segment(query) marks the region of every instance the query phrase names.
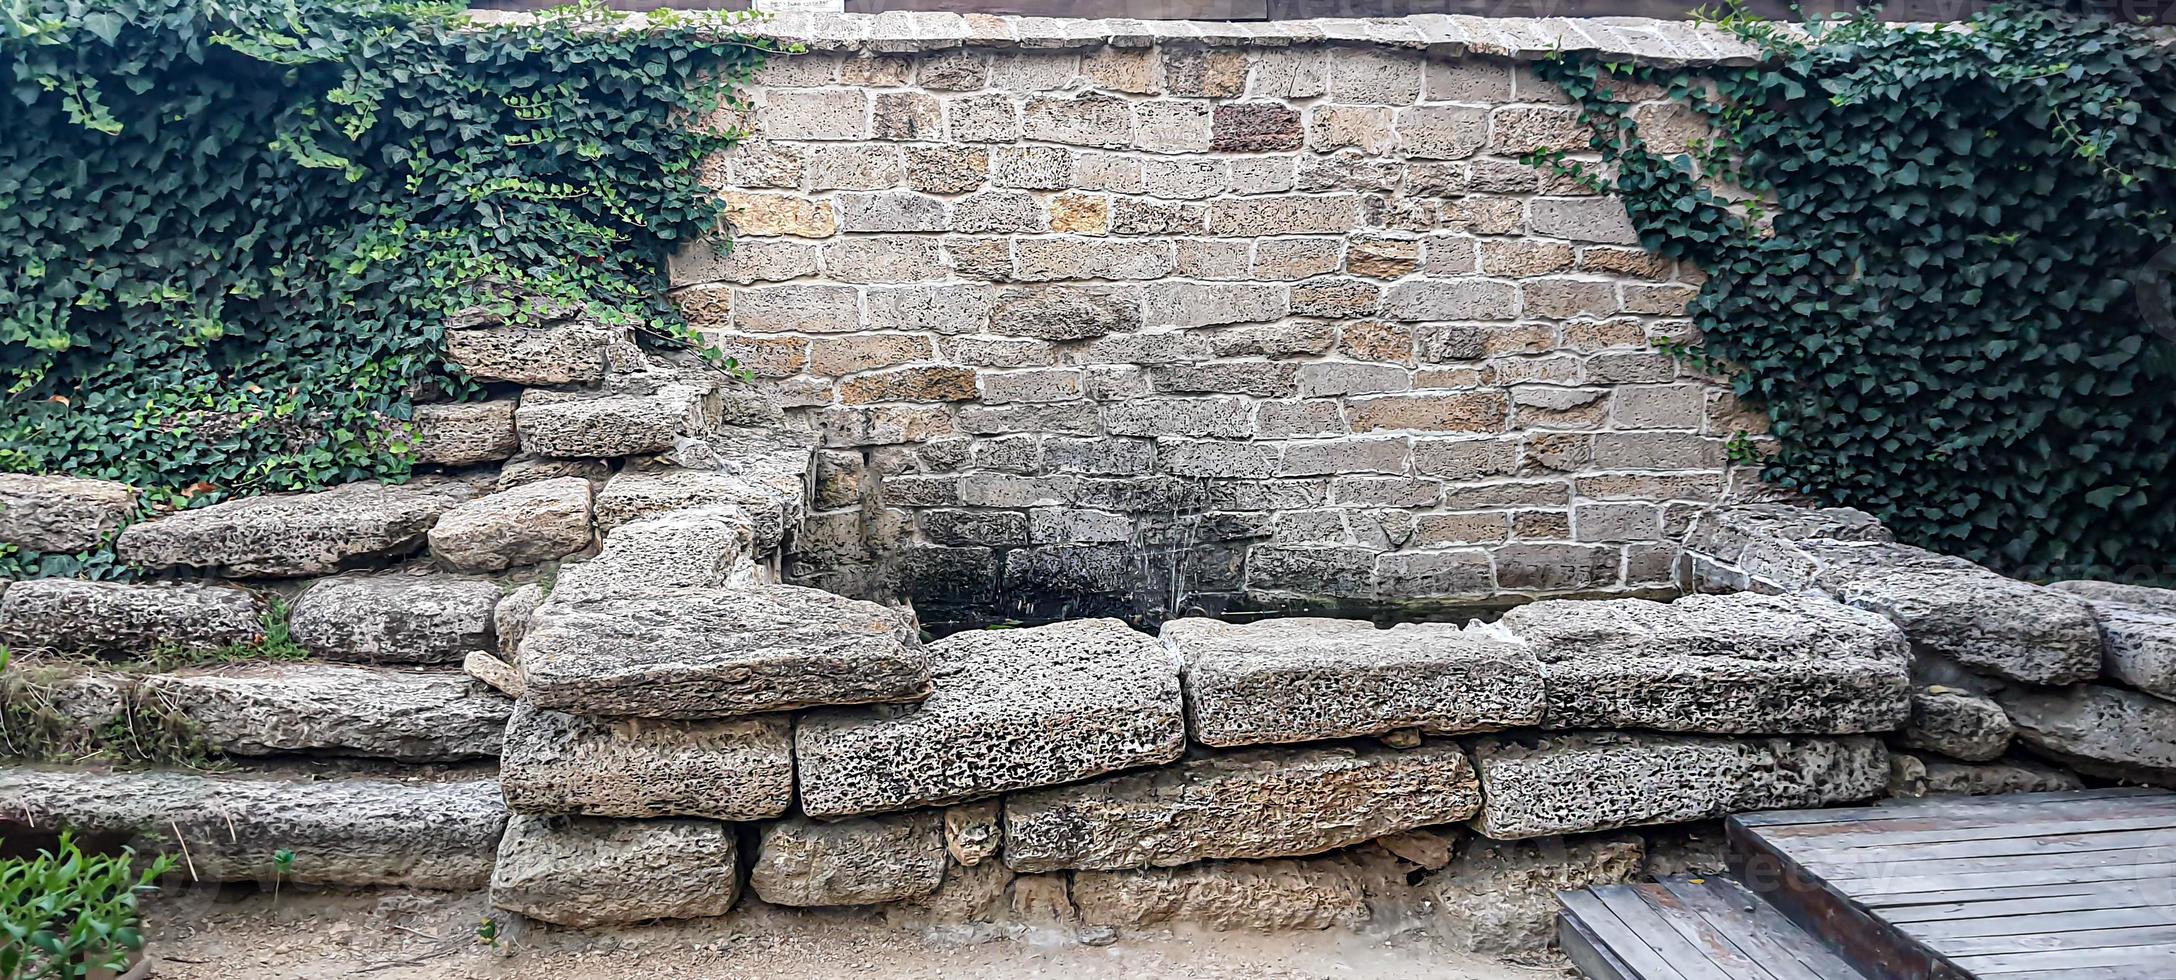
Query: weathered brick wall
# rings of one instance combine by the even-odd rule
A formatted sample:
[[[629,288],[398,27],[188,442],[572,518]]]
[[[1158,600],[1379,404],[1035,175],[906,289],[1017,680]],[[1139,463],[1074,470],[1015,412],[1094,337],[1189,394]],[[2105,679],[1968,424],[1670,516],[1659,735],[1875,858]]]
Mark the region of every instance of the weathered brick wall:
[[[1587,137],[1563,95],[1512,58],[1406,36],[1437,17],[1313,32],[1384,37],[1308,44],[1303,24],[1283,38],[1205,37],[1177,25],[950,18],[1006,36],[913,40],[914,20],[892,20],[892,39],[776,59],[751,86],[750,140],[709,174],[735,211],[732,251],[682,255],[674,274],[688,316],[753,370],[825,444],[817,508],[794,546],[793,577],[849,594],[905,593],[927,609],[1069,600],[1075,614],[1116,605],[1211,609],[1293,595],[1369,601],[1666,589],[1684,523],[1732,488],[1726,441],[1760,425],[1721,388],[1654,349],[1655,339],[1691,339],[1682,314],[1700,275],[1641,249],[1620,204],[1518,161],[1530,149],[1585,151]],[[1672,34],[1625,56],[1714,57],[1716,37],[1665,24]],[[827,17],[780,26],[800,37],[883,34],[881,18]],[[1681,109],[1657,100],[1638,109],[1653,136],[1680,143],[1693,134]]]

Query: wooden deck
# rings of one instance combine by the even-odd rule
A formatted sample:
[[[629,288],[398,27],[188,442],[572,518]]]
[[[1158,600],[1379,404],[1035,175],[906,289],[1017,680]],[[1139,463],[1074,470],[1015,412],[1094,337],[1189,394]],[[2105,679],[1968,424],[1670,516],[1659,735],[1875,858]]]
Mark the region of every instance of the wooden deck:
[[[2176,793],[2112,789],[1993,797],[1899,801],[1868,807],[1740,815],[1728,821],[1734,876],[1593,889],[1564,896],[1563,943],[1577,966],[1594,980],[2176,980]]]

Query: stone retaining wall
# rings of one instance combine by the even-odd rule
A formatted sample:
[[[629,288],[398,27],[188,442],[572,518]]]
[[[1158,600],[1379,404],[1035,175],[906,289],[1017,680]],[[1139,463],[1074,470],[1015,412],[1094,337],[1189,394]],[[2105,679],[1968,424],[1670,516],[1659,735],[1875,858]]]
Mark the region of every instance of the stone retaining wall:
[[[1746,488],[1726,458],[1732,437],[1762,433],[1764,418],[1653,346],[1692,338],[1682,312],[1701,275],[1641,250],[1621,204],[1519,160],[1529,150],[1588,151],[1573,108],[1525,64],[1561,46],[1636,59],[1699,62],[1746,58],[1742,43],[1683,23],[1425,18],[1232,25],[935,15],[790,15],[759,30],[818,50],[775,58],[748,87],[750,139],[707,172],[733,208],[731,251],[697,247],[673,267],[682,309],[777,392],[791,419],[822,439],[815,512],[791,554],[790,578],[850,595],[911,597],[928,618],[978,620],[1276,605],[1298,598],[1390,603],[1664,589],[1678,539],[1693,512]],[[1697,134],[1688,111],[1646,90],[1635,113],[1658,146],[1682,145]]]

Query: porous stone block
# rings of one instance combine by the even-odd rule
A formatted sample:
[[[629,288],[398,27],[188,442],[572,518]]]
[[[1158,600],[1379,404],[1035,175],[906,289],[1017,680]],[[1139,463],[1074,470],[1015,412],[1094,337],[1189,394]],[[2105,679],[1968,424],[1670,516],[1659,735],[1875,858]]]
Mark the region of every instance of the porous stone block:
[[[0,644],[27,650],[109,651],[147,653],[164,644],[203,650],[251,642],[262,634],[262,606],[252,593],[238,587],[188,584],[138,584],[47,578],[12,582],[0,595]]]
[[[1666,603],[1647,600],[1544,600],[1509,610],[1497,624],[1502,631],[1525,642],[1544,665],[1548,705],[1545,726],[1555,728],[1631,728],[1703,733],[1834,734],[1893,730],[1909,715],[1909,649],[1901,631],[1881,616],[1818,597],[1743,594],[1690,596]]]
[[[546,602],[534,616],[518,655],[527,699],[539,707],[585,714],[695,719],[764,714],[813,706],[918,700],[930,691],[930,660],[905,618],[885,607],[808,588],[780,585],[743,589],[683,588],[626,596]]]
[[[423,545],[426,532],[445,511],[472,498],[477,491],[467,483],[424,476],[404,484],[350,483],[319,492],[245,497],[184,511],[128,526],[117,539],[117,551],[128,563],[154,571],[191,569],[234,577],[298,577],[332,573],[352,561],[407,555]]]
[[[610,534],[598,556],[562,567],[552,594],[561,601],[636,594],[663,589],[755,585],[750,553],[753,547],[753,524],[744,511],[735,506],[713,506],[670,511],[622,524]]]
[[[740,508],[752,523],[756,555],[766,554],[778,548],[788,528],[798,523],[804,511],[803,488],[809,457],[808,449],[783,450],[782,456],[798,459],[797,468],[787,470],[782,459],[775,468],[754,468],[738,473],[666,466],[631,466],[614,475],[594,501],[597,528],[608,540],[618,527],[631,521],[687,508],[730,505]]]
[[[27,551],[54,553],[75,553],[93,549],[137,512],[137,491],[124,484],[110,481],[0,472],[0,543],[11,544]]]
[[[705,433],[719,424],[722,407],[715,385],[675,382],[640,390],[620,392],[574,392],[531,389],[524,393],[514,418],[523,451],[537,455],[576,458],[605,458],[660,453],[672,450],[680,437]]]
[[[515,815],[508,823],[490,879],[490,901],[495,907],[561,926],[584,927],[722,915],[730,909],[739,893],[739,866],[734,826],[712,821],[682,819],[631,821]]]
[[[785,814],[792,801],[793,773],[789,717],[783,714],[714,721],[681,721],[577,716],[524,703],[517,707],[505,729],[506,742],[501,762],[501,784],[509,807],[516,812],[626,818],[681,816],[733,821],[767,819]]]
[[[1471,746],[1482,787],[1483,807],[1473,826],[1486,837],[1509,840],[1707,819],[1745,811],[1816,806],[1866,799],[1879,794],[1888,782],[1889,766],[1882,743],[1868,736],[1732,738],[1604,732],[1580,732],[1523,737],[1484,736]]]
[[[2099,624],[2105,649],[2103,675],[2162,697],[2176,699],[2176,591],[2101,582],[2065,582],[2050,587],[2085,599]]]
[[[2086,684],[2060,689],[2009,689],[1997,696],[2015,726],[2018,740],[2031,750],[2089,775],[2176,787],[2176,703],[2136,691],[2095,684]]]
[[[1913,798],[1936,795],[1990,795],[2081,790],[2085,788],[2084,781],[2076,774],[2044,764],[2023,759],[2011,758],[1979,763],[1953,761],[1936,756],[1922,756],[1900,751],[1891,751],[1891,777],[1887,793],[1893,797]]]
[[[1428,880],[1434,930],[1457,950],[1495,955],[1531,955],[1548,949],[1555,937],[1559,892],[1640,879],[1647,854],[1641,838],[1630,833],[1502,842],[1474,839],[1444,871]]]
[[[448,361],[463,368],[475,380],[508,382],[525,385],[555,385],[596,383],[605,377],[607,351],[613,341],[609,329],[585,321],[563,321],[538,326],[485,322],[450,326],[445,335]]]
[[[174,771],[123,773],[12,767],[0,771],[0,826],[12,834],[72,827],[79,835],[138,841],[139,852],[188,852],[188,868],[200,881],[265,881],[273,876],[272,854],[291,850],[296,858],[282,876],[290,883],[356,887],[393,886],[408,888],[466,890],[481,887],[491,875],[492,856],[508,819],[494,778],[469,776],[441,780],[368,776],[323,778],[322,773],[273,771],[213,775]]]
[[[570,476],[533,483],[479,497],[448,510],[426,535],[431,553],[441,564],[458,571],[496,571],[554,561],[588,548],[592,540],[591,521],[593,486],[588,479]]]
[[[966,867],[973,867],[998,854],[1003,839],[1002,808],[999,800],[986,800],[946,808],[943,812],[946,849],[955,861]]]
[[[1184,664],[1186,701],[1195,741],[1216,746],[1299,742],[1370,735],[1409,727],[1442,734],[1534,724],[1541,716],[1543,688],[1540,664],[1518,644],[1440,624],[1405,624],[1387,631],[1361,620],[1290,618],[1236,625],[1208,619],[1176,619],[1163,625],[1161,641]]]
[[[827,822],[793,818],[765,825],[750,876],[750,886],[766,903],[800,907],[862,905],[913,899],[935,894],[943,880],[947,863],[941,812],[921,812]]]
[[[563,477],[579,477],[590,480],[593,484],[601,485],[613,474],[609,461],[598,459],[565,459],[554,457],[518,455],[504,462],[494,488],[502,491],[528,484]]]
[[[1074,875],[1070,895],[1084,924],[1107,926],[1143,926],[1175,922],[1197,924],[1215,930],[1247,929],[1264,931],[1356,927],[1367,921],[1369,913],[1362,881],[1347,865],[1328,859],[1198,863],[1170,869],[1082,872]]]
[[[412,421],[415,429],[412,459],[418,463],[455,467],[469,466],[508,459],[517,453],[520,447],[514,424],[515,400],[495,400],[491,401],[416,405]]]
[[[218,751],[241,755],[314,754],[434,762],[497,757],[513,703],[460,673],[402,672],[369,667],[308,663],[266,663],[199,669],[144,678],[138,694],[157,710],[186,716],[196,736]]]
[[[929,645],[936,685],[927,702],[912,707],[816,711],[803,716],[796,729],[796,746],[803,811],[812,816],[828,817],[964,801],[1014,790],[1065,783],[1123,769],[1172,761],[1184,751],[1185,733],[1177,665],[1154,640],[1110,619],[1091,619],[1024,629],[959,632]]]
[[[492,621],[498,659],[510,664],[517,659],[519,642],[526,634],[530,620],[545,598],[544,588],[535,582],[508,591],[494,606]]]
[[[1469,760],[1455,743],[1434,743],[1406,751],[1377,748],[1327,748],[1245,751],[1207,756],[1170,767],[1006,796],[1004,862],[1018,873],[1070,869],[1102,870],[1179,865],[1207,859],[1304,856],[1337,849],[1397,831],[1466,820],[1479,808],[1479,791]]]
[[[488,581],[451,575],[393,573],[329,578],[313,584],[297,599],[289,620],[292,639],[314,653],[332,660],[390,663],[457,664],[468,651],[493,649],[493,613],[501,594],[498,586]]]
[[[2008,747],[2015,729],[2000,705],[1992,699],[1967,691],[1939,685],[1930,685],[1912,691],[1910,721],[1899,737],[1903,745],[1971,762],[1984,762],[2001,756]]]
[[[2077,596],[2006,578],[1973,563],[1902,545],[1808,538],[1794,546],[1817,565],[1811,585],[1848,604],[1882,613],[1901,626],[1916,647],[1952,658],[1964,666],[2031,684],[2058,685],[2077,683],[2100,675],[2103,652],[2100,630],[2089,606]]]

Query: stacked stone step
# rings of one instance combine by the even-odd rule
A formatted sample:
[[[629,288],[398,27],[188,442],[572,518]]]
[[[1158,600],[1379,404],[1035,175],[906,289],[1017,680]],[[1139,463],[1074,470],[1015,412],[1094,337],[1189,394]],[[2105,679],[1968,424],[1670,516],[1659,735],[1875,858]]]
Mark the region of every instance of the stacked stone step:
[[[2093,581],[2057,582],[2047,586],[2011,579],[1977,564],[1898,543],[1873,516],[1855,510],[1756,505],[1710,511],[1689,532],[1680,574],[1687,588],[1821,596],[1878,613],[1902,628],[1915,655],[1910,723],[1895,737],[1894,794],[2073,790],[2084,785],[2078,776],[2176,786],[2176,591]]]
[[[516,816],[500,853],[494,903],[554,923],[582,925],[726,912],[743,866],[756,897],[777,905],[1011,906],[1016,913],[1047,900],[1085,926],[1139,925],[1231,906],[1234,891],[1281,895],[1239,923],[1273,928],[1357,923],[1370,913],[1365,893],[1334,867],[1348,848],[1372,841],[1445,867],[1458,851],[1479,866],[1505,845],[1456,843],[1469,830],[1499,842],[1566,836],[1606,867],[1620,843],[1598,832],[1707,819],[1733,812],[1867,799],[1883,791],[1890,767],[1879,734],[1910,717],[1908,649],[1887,619],[1822,599],[1752,595],[1533,604],[1491,627],[1282,618],[1245,625],[1177,619],[1152,638],[1111,619],[958,633],[919,648],[903,620],[881,608],[789,586],[606,591],[546,602],[520,651],[525,697],[508,730],[503,786]],[[754,823],[755,854],[741,854],[734,823]]]

